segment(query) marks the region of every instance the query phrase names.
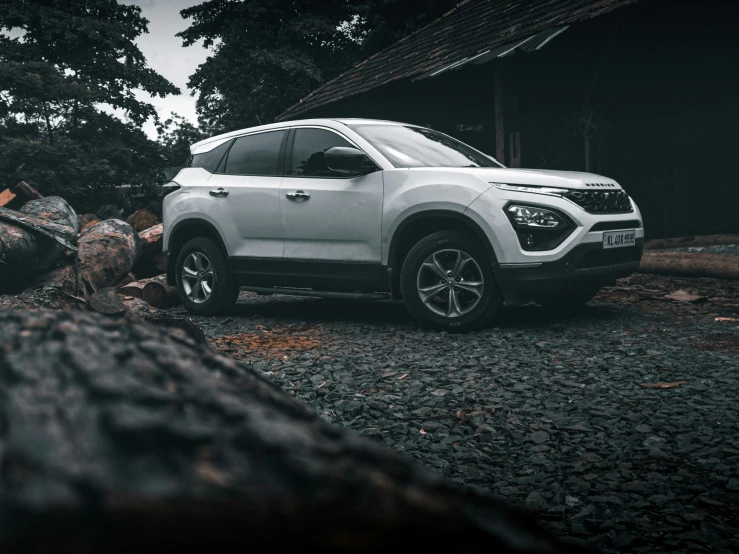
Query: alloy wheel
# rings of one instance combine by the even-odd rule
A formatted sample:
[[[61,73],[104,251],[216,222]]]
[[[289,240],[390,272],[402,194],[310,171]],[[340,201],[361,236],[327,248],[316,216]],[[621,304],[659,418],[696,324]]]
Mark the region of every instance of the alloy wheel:
[[[483,274],[477,262],[468,253],[455,249],[444,249],[433,253],[424,260],[417,274],[417,291],[422,301],[430,310],[439,315],[450,318],[461,317],[471,312],[479,303],[482,298],[484,286]]]
[[[207,256],[200,252],[193,252],[188,255],[183,264],[182,271],[182,284],[186,295],[194,304],[200,304],[206,302],[210,297],[213,291],[214,283],[214,274],[213,267]]]

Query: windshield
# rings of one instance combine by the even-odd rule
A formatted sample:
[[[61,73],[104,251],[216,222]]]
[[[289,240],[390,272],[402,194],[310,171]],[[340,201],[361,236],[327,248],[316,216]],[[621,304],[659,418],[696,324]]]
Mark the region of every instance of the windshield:
[[[402,125],[370,124],[348,125],[377,149],[396,167],[404,168],[415,167],[504,167],[498,162],[467,145],[442,133],[429,129]]]

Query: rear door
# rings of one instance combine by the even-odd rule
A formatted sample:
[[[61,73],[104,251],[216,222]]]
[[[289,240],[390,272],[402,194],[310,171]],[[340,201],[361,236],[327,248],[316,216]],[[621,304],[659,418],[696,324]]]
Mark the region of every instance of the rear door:
[[[374,283],[380,278],[383,187],[382,172],[375,167],[362,169],[354,175],[343,175],[334,172],[327,167],[323,157],[325,151],[333,146],[357,147],[346,138],[332,129],[315,127],[299,127],[292,130],[291,144],[287,149],[285,175],[282,181],[280,198],[284,243],[285,270],[289,274],[307,277],[306,285],[310,286],[313,278],[326,281],[345,280],[348,288]]]
[[[283,255],[283,243],[280,207],[281,156],[287,141],[288,129],[254,133],[238,137],[232,141],[216,172],[207,183],[203,196],[203,203],[208,205],[207,214],[221,230],[235,270],[240,271],[246,267],[256,269],[259,264],[253,263],[253,258],[279,263]]]

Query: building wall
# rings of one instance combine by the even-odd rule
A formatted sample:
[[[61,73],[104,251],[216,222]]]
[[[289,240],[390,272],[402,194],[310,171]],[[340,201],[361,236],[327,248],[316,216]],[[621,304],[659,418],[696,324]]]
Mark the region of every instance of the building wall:
[[[739,233],[739,56],[739,24],[731,12],[731,1],[643,0],[639,3],[567,30],[538,52],[520,53],[489,63],[460,68],[430,79],[392,83],[371,92],[320,108],[307,116],[380,118],[430,125],[495,156],[494,77],[502,74],[505,135],[520,132],[522,167],[592,171],[616,178],[642,207],[648,237],[727,232]],[[507,141],[504,162],[510,163],[510,145]],[[586,163],[586,133],[590,155]]]

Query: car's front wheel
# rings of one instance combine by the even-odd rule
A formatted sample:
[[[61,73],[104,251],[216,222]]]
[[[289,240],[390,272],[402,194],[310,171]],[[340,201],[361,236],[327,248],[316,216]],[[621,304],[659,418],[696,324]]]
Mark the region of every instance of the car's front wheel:
[[[404,261],[401,272],[401,290],[405,304],[413,317],[424,327],[453,332],[465,332],[480,327],[499,311],[503,301],[503,296],[494,279],[491,261],[477,240],[466,234],[456,231],[440,231],[424,238],[413,247]]]
[[[180,251],[176,263],[176,285],[184,307],[191,314],[204,316],[217,315],[227,313],[235,304],[239,291],[238,287],[229,271],[225,257],[217,245],[207,238],[199,237],[187,242]]]

